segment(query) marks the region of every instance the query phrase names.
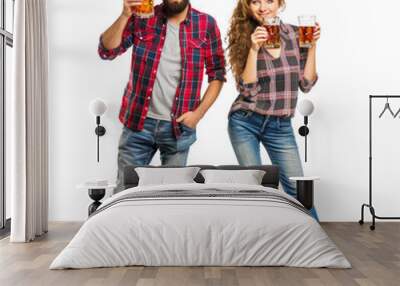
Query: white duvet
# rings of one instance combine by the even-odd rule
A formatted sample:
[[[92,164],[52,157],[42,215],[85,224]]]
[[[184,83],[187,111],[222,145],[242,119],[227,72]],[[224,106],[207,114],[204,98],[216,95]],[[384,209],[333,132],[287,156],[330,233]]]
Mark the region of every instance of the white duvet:
[[[89,218],[68,245],[51,264],[50,269],[108,267],[136,265],[153,266],[277,266],[350,268],[350,264],[316,221],[309,215],[298,208],[278,200],[246,197],[198,197],[144,198],[128,200],[120,199],[141,192],[162,192],[174,190],[197,192],[218,191],[262,191],[292,202],[299,203],[284,193],[275,189],[252,185],[212,184],[185,184],[179,185],[136,187],[124,191],[104,201],[97,214]]]

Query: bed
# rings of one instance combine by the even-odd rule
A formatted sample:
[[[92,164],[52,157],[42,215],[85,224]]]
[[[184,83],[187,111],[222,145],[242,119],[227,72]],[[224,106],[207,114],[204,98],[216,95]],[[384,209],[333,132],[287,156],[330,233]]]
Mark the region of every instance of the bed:
[[[279,172],[277,166],[240,167],[236,166],[197,166],[201,170],[244,170],[258,169],[264,171],[260,185],[229,183],[207,183],[199,172],[192,183],[148,185],[140,186],[136,166],[125,167],[123,181],[125,190],[105,200],[96,212],[90,216],[72,240],[50,265],[50,269],[92,268],[97,267],[146,266],[280,266],[318,268],[322,267],[335,268],[351,268],[350,264],[345,257],[301,203],[279,190]]]

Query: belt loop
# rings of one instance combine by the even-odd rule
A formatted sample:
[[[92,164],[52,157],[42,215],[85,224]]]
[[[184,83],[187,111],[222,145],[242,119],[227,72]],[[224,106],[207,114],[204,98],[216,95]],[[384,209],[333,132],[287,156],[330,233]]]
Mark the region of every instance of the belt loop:
[[[261,130],[263,133],[268,123],[269,117],[269,115],[265,115],[264,118],[264,122],[262,124]]]
[[[277,125],[280,130],[281,127],[281,121],[280,117],[277,117]]]

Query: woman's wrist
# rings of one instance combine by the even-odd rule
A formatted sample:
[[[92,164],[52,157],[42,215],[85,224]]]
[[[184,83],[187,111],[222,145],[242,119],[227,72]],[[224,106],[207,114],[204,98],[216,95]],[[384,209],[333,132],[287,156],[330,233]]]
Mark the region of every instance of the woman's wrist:
[[[251,51],[252,51],[256,53],[258,53],[260,48],[260,46],[255,44],[252,44],[250,50]]]
[[[249,51],[249,56],[257,56],[260,48],[257,48],[252,46]]]
[[[314,42],[314,45],[308,49],[307,57],[310,58],[315,58],[316,54],[316,47]]]

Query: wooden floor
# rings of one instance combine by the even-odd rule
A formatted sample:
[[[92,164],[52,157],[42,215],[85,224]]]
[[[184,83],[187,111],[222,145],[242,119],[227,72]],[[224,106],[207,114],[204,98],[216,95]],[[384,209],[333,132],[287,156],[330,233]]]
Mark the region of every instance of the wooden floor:
[[[37,285],[43,286],[48,285],[57,286],[66,285],[70,286],[81,285],[125,285],[148,286],[158,285],[175,286],[185,285],[202,286],[224,285],[229,286],[296,285],[380,285],[385,286],[400,285],[400,223],[383,223],[378,223],[376,232],[371,232],[367,225],[361,226],[356,223],[331,223],[323,224],[324,228],[354,266],[352,270],[304,269],[277,267],[181,267],[177,268],[155,267],[136,267],[78,270],[51,271],[47,269],[51,262],[73,236],[80,227],[80,223],[52,223],[48,235],[30,244],[9,244],[8,237],[0,242],[0,286]]]

